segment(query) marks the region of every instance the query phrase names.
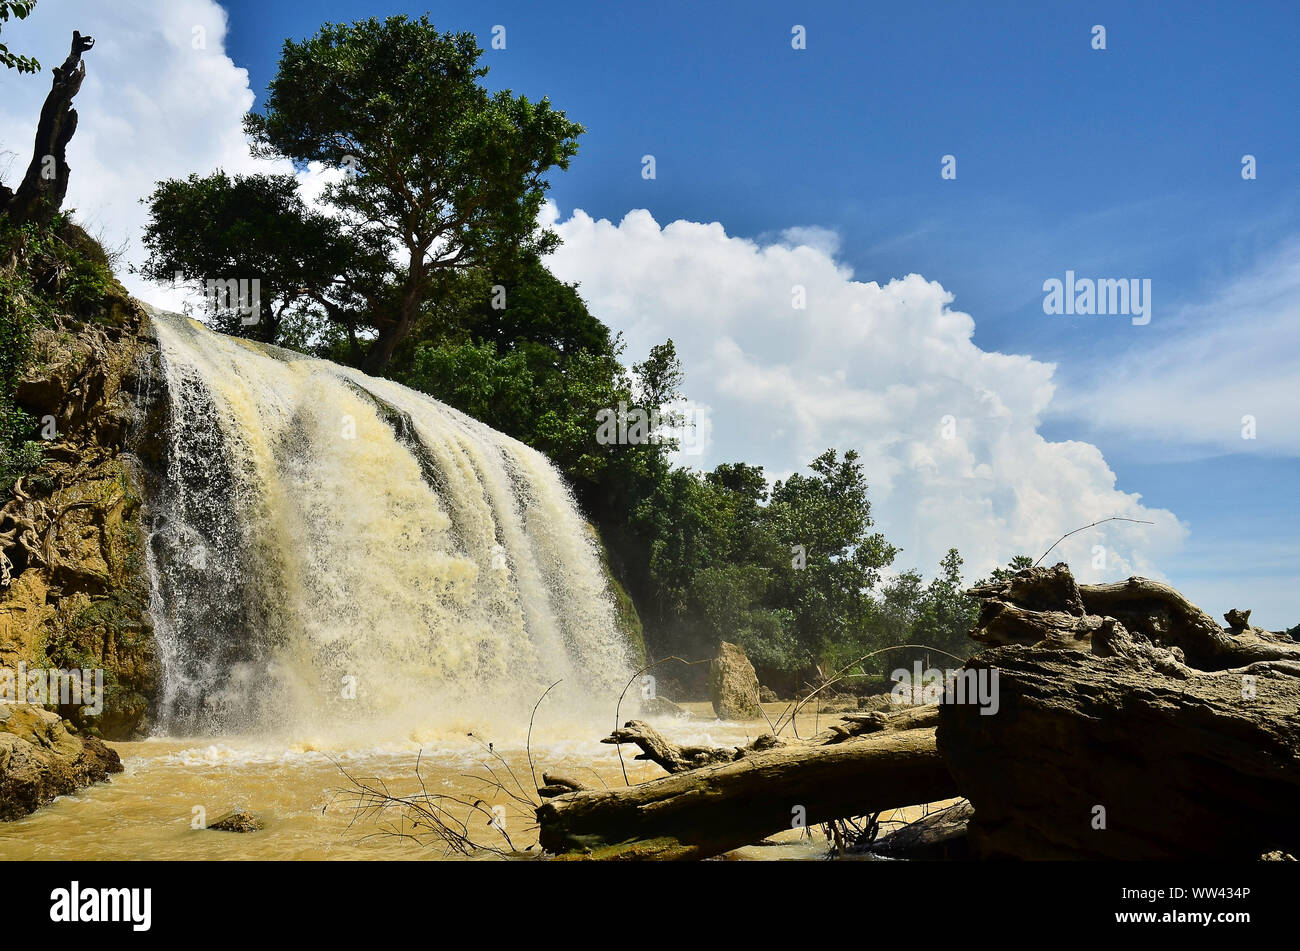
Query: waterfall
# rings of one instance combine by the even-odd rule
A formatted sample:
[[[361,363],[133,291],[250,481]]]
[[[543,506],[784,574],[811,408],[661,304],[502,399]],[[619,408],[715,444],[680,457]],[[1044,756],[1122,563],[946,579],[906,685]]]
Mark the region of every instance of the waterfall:
[[[416,391],[325,361],[215,333],[184,317],[154,312],[168,407],[159,486],[148,503],[151,610],[164,675],[157,727],[168,733],[199,733],[308,727],[373,730],[524,719],[549,685],[562,681],[547,702],[573,714],[608,717],[631,672],[595,544],[558,471],[540,453]]]

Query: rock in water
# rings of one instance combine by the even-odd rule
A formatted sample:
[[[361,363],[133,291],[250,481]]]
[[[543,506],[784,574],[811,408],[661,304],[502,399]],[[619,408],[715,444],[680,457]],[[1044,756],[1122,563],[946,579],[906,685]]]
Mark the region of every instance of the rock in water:
[[[641,716],[668,717],[666,716],[680,717],[685,715],[685,711],[677,704],[666,698],[657,696],[642,699],[640,709]]]
[[[27,815],[61,795],[69,794],[94,782],[106,780],[109,774],[123,770],[118,754],[93,737],[79,737],[70,733],[60,716],[35,705],[0,703],[0,820],[11,820]]]
[[[713,659],[711,667],[711,698],[716,715],[723,719],[731,720],[753,718],[762,715],[758,705],[759,685],[755,671],[742,647],[722,641],[718,656]]]
[[[264,820],[252,813],[239,810],[229,812],[219,817],[206,827],[211,830],[245,833],[264,829],[266,824]]]

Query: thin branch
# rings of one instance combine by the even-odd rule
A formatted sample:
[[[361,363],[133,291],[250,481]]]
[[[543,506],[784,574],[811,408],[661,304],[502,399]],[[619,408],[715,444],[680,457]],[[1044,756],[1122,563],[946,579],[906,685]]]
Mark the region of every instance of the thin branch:
[[[530,718],[526,741],[526,753],[533,781],[534,788],[539,788],[531,753],[531,735],[533,727],[535,715],[542,702],[552,689],[563,681],[558,679],[543,693],[535,705]]]
[[[1062,541],[1074,534],[1096,526],[1109,521],[1117,520],[1149,525],[1154,523],[1150,521],[1136,519],[1125,517],[1112,516],[1081,527],[1067,533],[1056,540],[1051,547],[1033,563],[1035,567]]]

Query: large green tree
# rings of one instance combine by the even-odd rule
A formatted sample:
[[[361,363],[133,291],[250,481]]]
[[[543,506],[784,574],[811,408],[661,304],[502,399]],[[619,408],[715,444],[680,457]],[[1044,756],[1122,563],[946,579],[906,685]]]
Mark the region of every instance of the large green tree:
[[[380,305],[386,265],[381,242],[356,229],[346,232],[338,218],[306,207],[293,175],[244,175],[231,177],[219,170],[209,175],[161,181],[146,200],[151,215],[142,240],[150,255],[141,272],[150,279],[165,282],[176,278],[199,282],[210,302],[213,326],[224,332],[279,344],[305,344],[313,328],[306,311],[314,308],[346,329],[356,348],[356,325],[365,308]],[[253,314],[233,296],[207,292],[225,290],[228,281],[257,283],[259,313]],[[292,328],[285,325],[293,312],[300,318]]]
[[[350,173],[323,194],[345,219],[379,229],[398,261],[394,305],[369,316],[375,335],[362,364],[369,373],[381,372],[417,323],[442,270],[478,265],[499,258],[505,248],[518,254],[547,252],[558,242],[553,232],[538,228],[537,219],[548,185],[544,175],[553,168],[567,168],[583,129],[543,99],[535,102],[506,90],[491,93],[480,83],[488,68],[478,65],[482,51],[471,33],[439,33],[426,18],[394,17],[323,26],[314,37],[284,44],[278,71],[269,86],[264,112],[247,115],[246,128],[259,155],[288,157],[299,163],[320,162]]]
[[[851,449],[840,456],[832,449],[821,454],[810,464],[811,474],[796,473],[774,485],[766,515],[773,533],[792,554],[772,578],[781,604],[788,606],[794,617],[793,635],[808,664],[823,660],[833,664],[845,650],[854,650],[867,639],[873,591],[881,579],[881,570],[892,563],[898,551],[879,534],[871,531],[873,525],[865,475],[857,453]]]

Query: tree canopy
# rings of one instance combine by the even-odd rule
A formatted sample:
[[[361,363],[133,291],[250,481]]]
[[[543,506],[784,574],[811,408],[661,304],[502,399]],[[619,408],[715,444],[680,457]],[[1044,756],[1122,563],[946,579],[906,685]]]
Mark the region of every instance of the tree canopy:
[[[375,335],[362,363],[368,373],[382,370],[418,321],[441,270],[487,264],[507,249],[513,257],[546,252],[557,243],[554,233],[538,228],[537,219],[548,185],[544,175],[553,168],[567,168],[583,129],[543,99],[535,103],[506,89],[492,94],[480,83],[488,68],[478,65],[482,51],[471,33],[439,33],[426,18],[393,17],[324,25],[313,38],[285,41],[277,74],[270,83],[264,112],[247,115],[245,124],[258,155],[287,157],[300,164],[319,162],[348,174],[325,189],[324,198],[350,227],[374,228],[394,258],[392,305],[367,311],[367,322]]]
[[[356,233],[347,233],[336,217],[308,208],[298,193],[297,180],[291,175],[250,175],[230,177],[220,170],[209,175],[160,181],[147,199],[151,215],[142,240],[150,255],[141,272],[152,280],[166,282],[177,278],[199,282],[209,300],[214,329],[273,343],[305,343],[305,312],[315,305],[342,323],[378,294],[384,262],[379,244]],[[236,301],[208,291],[228,280],[258,281],[259,315],[241,313]],[[285,321],[295,310],[303,319],[290,328]]]

